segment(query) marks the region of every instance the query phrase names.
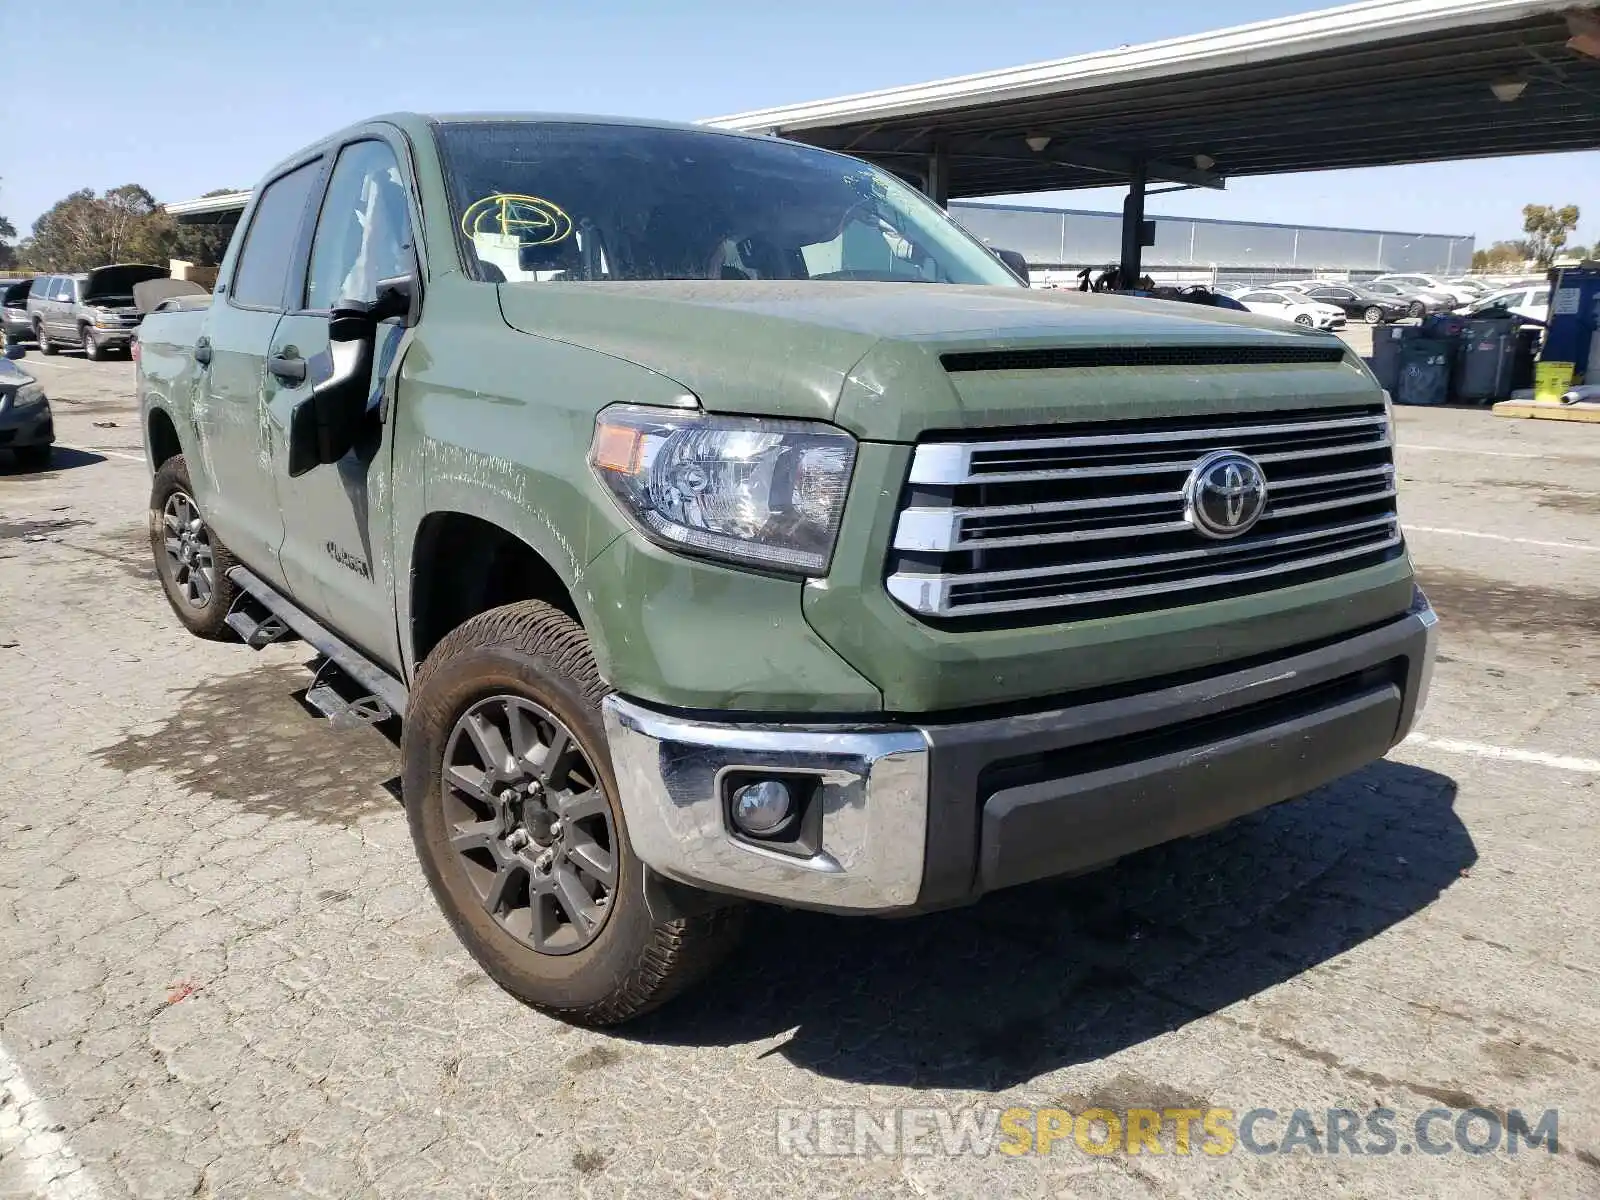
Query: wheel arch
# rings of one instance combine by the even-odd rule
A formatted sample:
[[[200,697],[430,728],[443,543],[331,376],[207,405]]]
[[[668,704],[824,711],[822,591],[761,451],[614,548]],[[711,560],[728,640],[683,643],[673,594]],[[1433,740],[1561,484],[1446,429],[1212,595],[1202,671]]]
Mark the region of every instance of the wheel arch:
[[[152,471],[159,470],[164,463],[183,452],[175,421],[163,407],[152,407],[146,420],[145,427],[148,460]]]
[[[418,525],[413,541],[410,574],[409,629],[401,631],[408,637],[412,663],[418,666],[447,634],[472,617],[496,607],[524,600],[542,600],[584,625],[571,585],[545,554],[496,522],[459,510],[440,510],[428,513]]]

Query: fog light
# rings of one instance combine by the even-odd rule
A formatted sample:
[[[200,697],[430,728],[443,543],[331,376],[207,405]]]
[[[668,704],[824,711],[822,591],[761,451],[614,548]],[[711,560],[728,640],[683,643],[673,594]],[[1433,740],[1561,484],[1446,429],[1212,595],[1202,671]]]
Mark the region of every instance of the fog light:
[[[734,821],[743,832],[755,836],[766,836],[778,831],[789,818],[793,809],[793,802],[789,788],[785,783],[770,779],[739,788],[732,797],[732,809]]]

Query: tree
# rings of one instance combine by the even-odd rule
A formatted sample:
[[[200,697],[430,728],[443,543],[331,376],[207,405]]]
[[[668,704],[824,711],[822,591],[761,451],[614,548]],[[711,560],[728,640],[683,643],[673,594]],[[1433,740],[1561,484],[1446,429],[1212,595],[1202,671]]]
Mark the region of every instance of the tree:
[[[80,189],[58,202],[34,223],[32,237],[23,243],[22,254],[30,266],[41,271],[77,272],[117,262],[145,262],[161,265],[174,256],[205,265],[217,265],[232,230],[181,226],[162,210],[148,190],[132,182],[97,195],[90,189]]]
[[[1504,272],[1520,269],[1530,256],[1528,244],[1522,241],[1498,241],[1487,249],[1475,251],[1472,260],[1472,269],[1477,271]]]
[[[1567,235],[1578,226],[1580,211],[1577,205],[1567,205],[1560,208],[1531,204],[1524,207],[1524,232],[1528,234],[1531,254],[1541,269],[1548,269],[1566,243]]]

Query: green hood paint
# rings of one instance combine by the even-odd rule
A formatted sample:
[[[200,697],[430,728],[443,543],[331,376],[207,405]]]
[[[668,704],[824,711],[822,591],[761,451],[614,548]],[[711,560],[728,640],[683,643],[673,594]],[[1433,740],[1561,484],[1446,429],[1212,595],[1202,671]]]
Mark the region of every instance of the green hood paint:
[[[643,283],[525,283],[499,285],[504,319],[517,330],[597,350],[665,375],[694,393],[707,410],[835,422],[865,440],[910,440],[926,429],[1199,412],[1261,399],[1280,405],[1287,393],[1309,404],[1347,402],[1355,390],[1370,398],[1371,380],[1360,367],[1297,369],[1137,368],[1065,372],[982,372],[959,378],[945,374],[938,357],[945,352],[1040,346],[1279,345],[1324,337],[1267,318],[1179,303],[1052,291],[939,285],[786,281],[668,281]],[[1092,392],[1070,402],[1066,376],[1092,384]],[[1153,376],[1168,386],[1151,388]]]

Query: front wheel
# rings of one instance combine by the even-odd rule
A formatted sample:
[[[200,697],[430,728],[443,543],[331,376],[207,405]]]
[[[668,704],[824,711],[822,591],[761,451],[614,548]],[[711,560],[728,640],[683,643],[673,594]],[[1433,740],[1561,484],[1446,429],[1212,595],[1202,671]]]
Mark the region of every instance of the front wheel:
[[[104,350],[91,329],[84,327],[81,331],[82,343],[85,357],[91,361],[101,361],[105,356]]]
[[[1311,327],[1313,323],[1312,318],[1308,315],[1302,314],[1294,318],[1295,324],[1305,327]]]
[[[184,457],[180,455],[167,460],[155,473],[150,501],[149,534],[158,574],[166,597],[181,623],[194,635],[211,640],[228,640],[234,635],[225,620],[239,590],[227,574],[236,562],[205,522],[195,501]]]
[[[657,923],[646,904],[643,865],[631,851],[599,705],[609,690],[600,678],[583,627],[547,603],[527,601],[489,611],[463,623],[429,654],[416,679],[402,735],[403,793],[413,840],[435,898],[467,950],[501,987],[525,1002],[570,1021],[599,1026],[620,1023],[654,1008],[707,974],[733,945],[742,922],[737,906]]]
[[[1370,306],[1364,310],[1363,317],[1366,323],[1370,325],[1376,325],[1381,323],[1383,319],[1383,310],[1376,306]]]

